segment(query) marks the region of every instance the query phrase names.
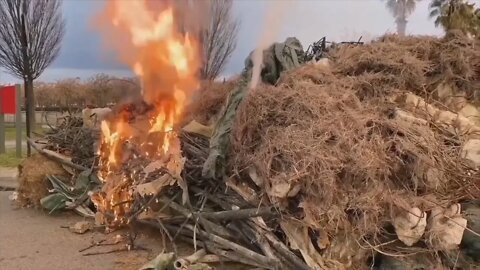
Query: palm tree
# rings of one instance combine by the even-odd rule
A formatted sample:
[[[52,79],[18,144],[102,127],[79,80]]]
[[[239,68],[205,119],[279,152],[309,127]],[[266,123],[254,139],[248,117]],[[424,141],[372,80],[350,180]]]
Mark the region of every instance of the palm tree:
[[[466,34],[469,34],[477,36],[480,34],[480,9],[475,8],[475,4],[471,4],[464,0],[433,0],[430,5],[430,18],[435,18],[435,26],[440,26],[447,32],[451,30],[459,30]]]
[[[416,2],[421,0],[387,0],[386,5],[387,9],[391,12],[395,20],[397,27],[397,34],[403,36],[405,35],[407,23],[407,19],[414,11],[416,6]]]

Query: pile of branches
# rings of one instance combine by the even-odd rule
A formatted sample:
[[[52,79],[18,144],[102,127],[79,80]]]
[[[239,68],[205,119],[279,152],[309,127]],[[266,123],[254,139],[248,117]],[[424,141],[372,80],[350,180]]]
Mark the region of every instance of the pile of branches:
[[[392,258],[378,259],[385,254],[394,254],[401,257],[421,252],[429,266],[440,265],[426,239],[423,246],[407,247],[400,243],[389,227],[398,211],[408,211],[412,205],[440,204],[445,206],[462,199],[472,199],[480,194],[478,184],[479,172],[469,168],[459,156],[459,148],[448,143],[449,131],[430,121],[431,127],[404,122],[395,115],[395,106],[400,104],[384,103],[383,108],[378,100],[362,103],[351,89],[345,89],[345,83],[325,75],[324,80],[333,83],[327,87],[299,80],[293,89],[282,85],[254,90],[241,109],[234,132],[234,150],[232,154],[231,175],[228,179],[217,180],[201,178],[201,170],[208,154],[208,138],[192,133],[181,133],[182,153],[187,158],[183,174],[188,187],[189,201],[182,204],[182,189],[172,188],[148,199],[136,200],[133,213],[154,205],[154,201],[160,201],[156,213],[161,212],[161,218],[133,218],[133,222],[156,227],[173,243],[183,241],[227,260],[267,269],[343,269],[352,263],[362,269]],[[297,70],[308,74],[313,70]],[[322,69],[307,67],[321,73]]]
[[[438,246],[439,232],[429,228],[413,246],[402,243],[393,225],[400,216],[410,213],[414,207],[420,208],[430,220],[438,208],[445,212],[452,204],[474,200],[480,196],[480,171],[463,158],[462,146],[480,135],[474,124],[466,131],[461,124],[444,122],[439,116],[452,115],[465,122],[469,121],[448,110],[432,114],[430,103],[444,110],[444,100],[438,92],[439,85],[448,84],[473,104],[477,102],[480,55],[474,48],[477,42],[453,33],[443,39],[420,37],[399,38],[388,36],[364,46],[346,46],[330,52],[330,65],[308,65],[286,73],[275,86],[267,86],[252,90],[240,106],[233,128],[231,153],[227,170],[227,178],[220,180],[202,179],[200,172],[206,141],[199,147],[192,146],[190,134],[182,139],[189,166],[185,171],[191,202],[185,207],[176,199],[161,199],[176,215],[177,225],[169,218],[147,222],[163,230],[173,239],[182,239],[217,254],[235,254],[236,260],[251,265],[274,269],[279,261],[285,269],[345,269],[355,265],[358,269],[369,268],[396,258],[417,260],[416,254],[423,254],[416,265],[438,269],[458,265],[467,266],[472,264],[471,259],[462,257],[471,251],[464,239],[460,248],[448,249]],[[260,208],[266,212],[254,218],[238,214]],[[470,218],[464,235],[473,234],[478,239],[478,233],[473,230]],[[214,215],[222,216],[231,212],[233,217],[217,220]],[[414,104],[405,101],[405,96],[414,97]],[[227,240],[241,245],[241,249],[222,240]],[[248,259],[253,257],[249,252],[256,252],[255,263]],[[469,204],[462,204],[462,211],[468,211]],[[452,249],[460,258],[450,257]]]
[[[285,243],[283,234],[279,228],[278,218],[283,214],[272,206],[263,206],[258,203],[258,194],[241,183],[230,181],[226,182],[201,178],[202,166],[208,155],[208,138],[194,133],[182,132],[181,137],[183,155],[188,158],[184,168],[183,176],[188,186],[188,200],[186,204],[182,203],[182,190],[178,187],[164,190],[158,195],[143,199],[136,199],[130,217],[131,224],[144,224],[158,228],[174,246],[180,240],[218,256],[227,262],[235,262],[266,269],[311,269]],[[138,218],[139,213],[146,208],[157,209],[156,213],[170,213],[168,217],[156,218]],[[239,194],[250,195],[252,200],[248,201]]]
[[[99,133],[89,128],[83,126],[83,118],[72,115],[68,115],[58,119],[58,124],[54,126],[50,125],[50,130],[47,131],[43,139],[46,141],[45,149],[47,149],[64,155],[71,158],[72,163],[88,168],[91,168],[95,161],[95,151],[94,146],[99,137]]]
[[[231,180],[224,181],[202,178],[201,174],[203,165],[208,155],[209,140],[202,135],[181,131],[180,136],[182,154],[186,159],[179,180],[170,166],[170,161],[154,160],[140,156],[125,159],[118,173],[101,177],[106,180],[101,191],[92,195],[92,201],[97,205],[101,221],[109,230],[127,225],[134,230],[138,229],[138,225],[152,226],[159,229],[171,243],[176,251],[175,243],[182,241],[204,250],[208,253],[217,255],[223,262],[234,262],[267,269],[310,269],[285,243],[283,232],[277,235],[281,212],[270,205],[262,206],[259,202],[258,194],[243,184]],[[251,200],[247,200],[244,196],[249,196]],[[183,180],[186,185],[182,185]]]
[[[480,172],[463,158],[463,147],[468,142],[479,138],[476,124],[460,125],[458,114],[446,110],[432,114],[433,103],[443,110],[437,88],[446,82],[463,94],[468,102],[477,103],[480,54],[472,49],[475,42],[453,34],[442,40],[431,38],[404,38],[388,37],[364,46],[342,47],[329,53],[332,62],[328,65],[307,65],[285,74],[275,86],[262,86],[249,92],[236,113],[230,142],[231,149],[225,177],[220,180],[202,177],[202,169],[209,154],[209,138],[190,132],[179,132],[182,154],[186,158],[180,178],[160,185],[159,192],[135,197],[124,202],[126,225],[143,224],[156,227],[174,244],[179,239],[227,260],[267,269],[358,269],[371,268],[379,262],[398,257],[411,258],[421,253],[428,269],[455,266],[460,259],[452,261],[446,251],[458,251],[458,243],[452,250],[437,249],[441,231],[425,230],[411,246],[400,240],[395,223],[398,217],[411,214],[413,209],[420,209],[422,218],[433,219],[438,207],[444,213],[453,204],[471,201],[480,196]],[[84,130],[78,119],[68,118],[48,135],[49,149],[72,156],[87,167],[91,167],[95,139],[90,130]],[[188,112],[207,125],[220,108],[214,105],[225,97],[220,95],[211,95],[215,102],[204,101],[208,109],[193,108]],[[129,160],[124,170],[138,172],[150,163],[135,157]],[[142,178],[141,184],[152,183],[170,172],[162,169],[157,174]],[[455,120],[447,123],[438,117],[446,115]],[[465,229],[478,237],[478,233],[469,227]],[[413,96],[415,102],[409,104],[405,100]],[[141,215],[149,211],[153,215]]]

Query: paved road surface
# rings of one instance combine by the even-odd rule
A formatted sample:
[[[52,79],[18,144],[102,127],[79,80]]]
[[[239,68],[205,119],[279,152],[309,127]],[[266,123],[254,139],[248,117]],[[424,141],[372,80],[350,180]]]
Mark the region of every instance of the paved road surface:
[[[13,191],[0,191],[0,270],[7,270],[137,270],[144,264],[158,255],[163,249],[162,240],[158,232],[147,228],[140,229],[141,235],[137,236],[136,244],[148,249],[150,251],[135,251],[89,256],[84,256],[78,250],[90,246],[92,242],[106,239],[110,240],[117,234],[122,234],[122,232],[116,232],[106,235],[99,232],[88,232],[82,235],[72,233],[67,229],[60,227],[72,225],[85,219],[71,212],[64,213],[52,216],[39,210],[29,209],[19,209],[8,199]],[[0,168],[0,187],[16,188],[18,185],[16,179],[16,169]],[[193,253],[192,247],[177,242],[176,249],[182,257]],[[234,270],[247,269],[251,268],[237,265],[217,265],[217,269]],[[108,247],[97,247],[88,251],[107,251],[117,247],[106,246]],[[166,250],[173,250],[172,246],[167,244]]]
[[[18,170],[16,167],[12,168],[0,167],[0,191],[3,188],[13,189],[17,188],[18,184],[16,179],[18,174]]]
[[[136,242],[151,250],[150,252],[142,251],[136,251],[90,256],[82,256],[79,250],[90,245],[93,239],[105,239],[105,235],[98,233],[89,233],[82,235],[73,234],[60,226],[66,226],[84,219],[74,214],[65,213],[59,216],[50,216],[45,213],[31,209],[16,209],[7,198],[12,192],[1,191],[0,196],[0,269],[5,270],[99,270],[119,269],[137,270],[146,262],[157,255],[161,250],[161,240],[154,236],[147,237],[143,236]],[[108,250],[113,247],[102,247],[102,250]],[[107,235],[112,237],[115,235]]]

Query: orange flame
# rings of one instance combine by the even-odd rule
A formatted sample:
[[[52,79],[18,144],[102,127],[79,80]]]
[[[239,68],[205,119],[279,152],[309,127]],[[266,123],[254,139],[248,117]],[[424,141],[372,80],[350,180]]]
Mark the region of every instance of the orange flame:
[[[142,81],[143,95],[146,102],[155,106],[156,111],[150,122],[150,126],[146,132],[151,133],[163,133],[162,144],[157,148],[164,153],[168,151],[170,139],[174,124],[177,123],[184,109],[187,95],[198,86],[197,73],[200,64],[197,43],[187,34],[182,34],[175,25],[173,7],[167,7],[156,15],[154,11],[148,7],[146,0],[131,1],[119,0],[112,0],[107,6],[107,12],[111,17],[111,23],[124,34],[128,36],[129,44],[124,45],[131,51],[119,50],[120,55],[132,68],[135,73]],[[119,159],[118,148],[118,144],[123,142],[132,135],[127,122],[120,117],[115,123],[102,123],[102,131],[104,142],[110,146],[108,162],[116,165]]]
[[[101,126],[102,138],[100,153],[101,178],[105,181],[111,181],[109,175],[121,173],[122,164],[130,157],[124,144],[135,143],[141,150],[140,154],[151,159],[167,155],[173,143],[179,145],[178,138],[174,131],[174,125],[178,123],[186,104],[187,98],[198,85],[197,73],[200,63],[198,52],[198,43],[187,33],[183,33],[177,28],[173,7],[165,7],[156,13],[146,0],[112,0],[107,4],[105,15],[110,21],[109,31],[114,31],[124,42],[115,46],[122,61],[129,65],[137,76],[141,79],[142,87],[142,94],[145,102],[155,108],[148,116],[149,120],[139,124],[131,123],[132,114],[124,110],[112,120],[102,122]],[[117,198],[128,199],[118,194],[106,194],[102,202],[96,202],[97,207],[105,207],[107,201],[109,206],[118,204]],[[110,209],[118,220],[117,214],[123,212],[118,209]],[[126,194],[130,194],[132,190],[122,190]],[[126,178],[122,177],[119,182],[124,183]],[[113,190],[117,185],[109,184]],[[124,207],[131,207],[126,203]]]

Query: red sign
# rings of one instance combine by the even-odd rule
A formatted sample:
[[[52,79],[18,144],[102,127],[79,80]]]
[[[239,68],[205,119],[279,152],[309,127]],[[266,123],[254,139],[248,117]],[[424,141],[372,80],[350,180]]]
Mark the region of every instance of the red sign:
[[[0,88],[0,92],[1,108],[0,113],[5,114],[15,114],[16,112],[16,87],[14,86],[5,86]]]

